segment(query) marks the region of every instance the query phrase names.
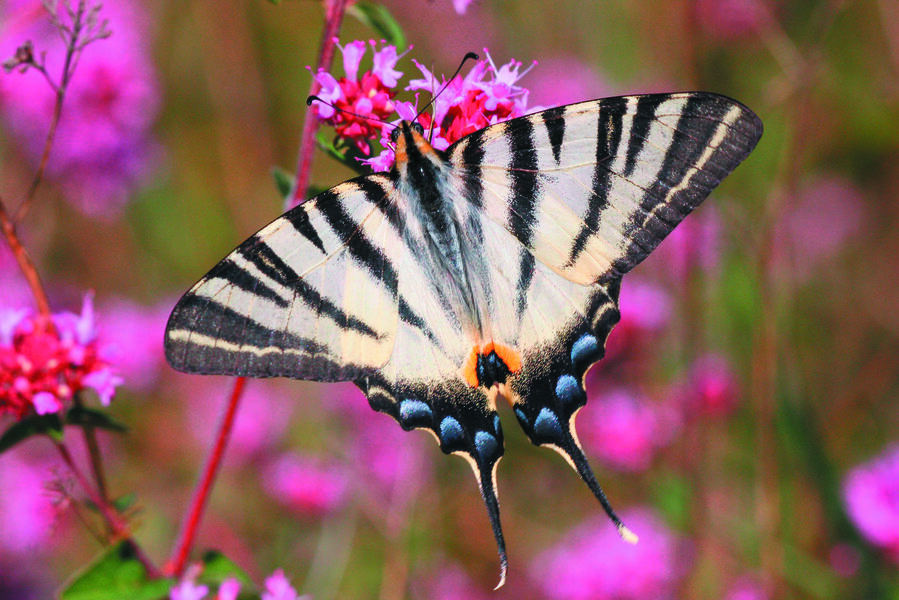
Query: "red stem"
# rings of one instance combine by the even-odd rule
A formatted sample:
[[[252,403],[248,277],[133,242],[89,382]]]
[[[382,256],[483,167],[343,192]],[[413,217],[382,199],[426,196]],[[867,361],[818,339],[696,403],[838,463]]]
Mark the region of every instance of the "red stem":
[[[96,506],[110,530],[112,537],[128,541],[134,550],[135,556],[144,567],[148,575],[152,578],[160,576],[158,570],[142,550],[133,540],[127,526],[113,507],[95,491],[87,478],[76,465],[69,451],[63,443],[53,440],[64,462],[77,480],[92,503]]]
[[[311,109],[307,107],[302,130],[294,186],[290,194],[289,208],[304,202],[309,182],[315,147],[315,135],[320,123],[318,118]],[[347,6],[349,0],[331,0],[326,7],[326,22],[319,50],[316,72],[320,69],[329,70],[334,54],[337,38]],[[309,96],[319,93],[319,84],[313,76],[310,86]]]
[[[40,280],[38,273],[27,252],[18,237],[15,224],[7,212],[2,199],[0,199],[0,223],[5,237],[31,289],[39,311],[48,327],[52,325],[50,318],[51,313],[48,299]]]
[[[189,510],[184,522],[172,555],[164,569],[165,574],[180,577],[184,571],[188,556],[193,545],[205,507],[207,501],[222,461],[225,449],[231,433],[240,399],[246,379],[238,376],[235,380],[232,392],[219,426],[215,442],[194,492]]]

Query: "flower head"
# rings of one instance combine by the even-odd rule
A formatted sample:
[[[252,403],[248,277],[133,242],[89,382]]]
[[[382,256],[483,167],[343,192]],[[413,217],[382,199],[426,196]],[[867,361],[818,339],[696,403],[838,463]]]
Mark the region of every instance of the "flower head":
[[[739,400],[739,387],[736,377],[730,364],[725,357],[715,354],[708,354],[697,359],[692,366],[686,381],[681,387],[679,394],[686,417],[712,416],[713,417],[726,415],[733,411]]]
[[[384,43],[380,49],[372,40],[373,67],[359,75],[360,64],[367,47],[364,41],[353,41],[340,48],[343,56],[344,76],[338,79],[321,69],[313,75],[321,87],[319,95],[325,103],[315,103],[314,108],[319,117],[334,127],[338,136],[356,146],[362,154],[371,155],[371,148],[369,141],[379,136],[387,120],[394,111],[395,86],[402,73],[394,69],[399,58],[396,47]]]
[[[46,172],[59,182],[66,197],[86,213],[98,216],[114,216],[144,179],[153,165],[158,146],[150,134],[159,106],[159,89],[146,38],[146,18],[140,5],[132,0],[112,0],[104,3],[98,18],[108,20],[113,35],[84,46],[67,90],[63,112]],[[36,164],[40,158],[54,109],[55,92],[39,72],[30,70],[0,74],[0,111],[8,128],[16,137],[27,158]],[[45,52],[46,70],[54,76],[61,71],[65,55],[65,49],[58,32],[51,24],[39,0],[8,3],[3,15],[4,27],[0,36],[0,56],[7,57],[26,39],[33,40],[36,54]]]
[[[265,591],[262,593],[261,600],[298,600],[298,595],[294,588],[293,588],[281,569],[278,569],[265,580]]]
[[[566,535],[557,546],[538,556],[531,569],[534,580],[542,589],[546,598],[553,600],[633,600],[648,598],[659,599],[674,598],[678,579],[684,574],[685,563],[682,543],[660,519],[648,509],[633,509],[621,513],[623,521],[640,536],[639,544],[629,544],[621,539],[614,525],[605,516],[599,516],[580,525]]]
[[[652,402],[623,388],[601,394],[581,411],[578,426],[579,435],[587,451],[593,453],[607,466],[623,471],[641,471],[649,467],[656,450],[668,444],[680,426],[677,413],[668,406]]]
[[[348,488],[348,480],[346,474],[337,465],[329,464],[317,459],[296,454],[287,454],[278,459],[265,470],[263,477],[265,487],[274,498],[297,513],[309,516],[322,516],[337,508],[344,502]]]
[[[894,444],[879,456],[849,472],[843,483],[843,496],[849,516],[863,536],[871,543],[884,549],[895,562],[899,564],[899,444]]]
[[[19,419],[33,412],[39,414],[58,413],[64,409],[76,393],[87,388],[95,389],[103,404],[108,404],[122,380],[103,358],[103,349],[99,344],[95,326],[92,297],[89,293],[85,297],[81,315],[66,312],[54,314],[50,323],[38,315],[20,310],[0,309],[0,414],[11,414]]]

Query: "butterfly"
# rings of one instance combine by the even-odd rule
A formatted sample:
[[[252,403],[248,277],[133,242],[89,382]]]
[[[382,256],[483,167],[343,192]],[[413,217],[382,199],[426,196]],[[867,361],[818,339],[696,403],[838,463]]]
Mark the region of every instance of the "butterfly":
[[[627,540],[637,540],[614,513],[580,446],[574,426],[576,414],[586,403],[585,374],[604,354],[606,337],[619,319],[618,298],[621,278],[645,258],[755,147],[763,131],[760,119],[742,104],[720,95],[701,92],[614,97],[553,108],[486,127],[461,139],[442,152],[432,147],[418,122],[401,122],[392,133],[396,159],[392,171],[353,178],[288,211],[237,247],[182,297],[170,317],[165,334],[166,359],[175,369],[189,373],[355,382],[375,410],[391,415],[404,430],[423,429],[432,433],[443,452],[466,458],[474,471],[498,547],[502,586],[508,566],[497,497],[496,472],[503,453],[503,434],[495,403],[504,397],[532,443],[557,450],[578,473]]]

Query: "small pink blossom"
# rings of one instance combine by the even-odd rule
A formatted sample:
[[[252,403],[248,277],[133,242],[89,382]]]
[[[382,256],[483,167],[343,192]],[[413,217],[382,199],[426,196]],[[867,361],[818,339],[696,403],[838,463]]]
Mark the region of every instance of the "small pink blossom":
[[[678,580],[685,574],[687,559],[683,542],[649,509],[632,509],[621,512],[622,520],[640,537],[639,544],[630,544],[621,539],[614,525],[602,514],[578,526],[567,534],[555,547],[540,554],[532,564],[531,573],[534,582],[549,600],[641,600],[646,599],[663,600],[676,598]]]
[[[206,596],[209,590],[208,586],[196,584],[193,580],[184,579],[170,590],[170,600],[203,600]]]
[[[893,444],[880,455],[850,471],[843,481],[843,497],[849,517],[863,536],[871,543],[883,549],[892,560],[899,565],[899,444]]]
[[[143,306],[127,299],[116,299],[102,304],[103,321],[100,331],[105,341],[103,357],[110,363],[116,365],[116,371],[124,378],[124,383],[129,389],[146,390],[154,384],[164,363],[163,345],[160,343],[171,308],[171,302],[165,301],[153,306]]]
[[[122,381],[103,358],[104,347],[98,343],[92,297],[89,293],[85,297],[81,315],[65,312],[53,314],[49,324],[44,318],[29,311],[0,309],[0,415],[10,414],[19,419],[33,411],[40,414],[61,412],[79,390],[90,388],[96,391],[104,405],[109,403],[117,387]]]
[[[680,398],[685,415],[689,418],[702,417],[720,417],[731,413],[737,406],[739,399],[739,384],[728,360],[723,356],[715,354],[708,354],[697,359],[692,366],[686,381],[679,392]]]
[[[264,486],[272,497],[298,514],[315,517],[322,516],[338,508],[346,499],[348,487],[348,479],[345,472],[335,464],[329,464],[322,460],[293,453],[282,456],[266,468],[263,474]]]
[[[219,586],[215,600],[237,600],[241,586],[240,582],[236,578],[230,577],[223,581],[221,585]]]
[[[293,588],[281,569],[278,569],[265,580],[265,591],[262,593],[261,600],[298,600],[298,595],[294,588]]]
[[[656,451],[669,443],[680,426],[676,412],[667,406],[652,402],[625,389],[616,389],[595,394],[596,398],[581,411],[577,422],[579,435],[586,451],[596,456],[608,467],[623,471],[641,471],[648,468]]]

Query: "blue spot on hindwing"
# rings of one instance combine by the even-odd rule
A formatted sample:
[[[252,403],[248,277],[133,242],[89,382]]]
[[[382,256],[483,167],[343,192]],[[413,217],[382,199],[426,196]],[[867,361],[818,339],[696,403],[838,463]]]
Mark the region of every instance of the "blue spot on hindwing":
[[[450,416],[446,416],[440,423],[440,438],[443,444],[450,446],[462,443],[464,440],[464,433],[461,425],[458,420]]]
[[[518,408],[514,408],[514,412],[520,423],[526,426],[530,424],[524,412]]]
[[[498,435],[501,431],[501,424],[500,419],[498,415],[494,415],[493,423],[494,427],[494,430]]]
[[[425,402],[414,399],[405,399],[399,403],[399,413],[401,424],[426,425],[430,423],[433,415],[430,407]]]
[[[491,434],[485,431],[478,431],[475,436],[475,447],[481,459],[489,461],[496,458],[498,447],[497,439]]]
[[[584,368],[589,364],[595,361],[600,349],[596,337],[589,333],[586,333],[573,343],[571,350],[571,360],[572,364],[579,368]]]
[[[562,429],[557,417],[549,408],[544,407],[535,420],[534,425],[534,432],[540,436],[552,440],[558,440],[562,438]]]
[[[559,377],[556,385],[555,392],[557,397],[566,408],[573,410],[583,404],[583,392],[577,380],[572,375],[564,374]]]

